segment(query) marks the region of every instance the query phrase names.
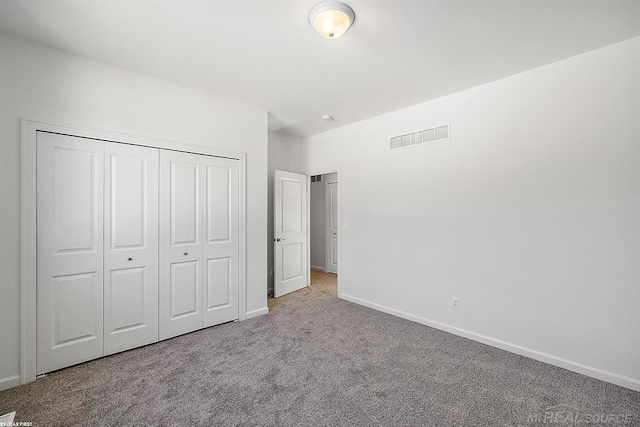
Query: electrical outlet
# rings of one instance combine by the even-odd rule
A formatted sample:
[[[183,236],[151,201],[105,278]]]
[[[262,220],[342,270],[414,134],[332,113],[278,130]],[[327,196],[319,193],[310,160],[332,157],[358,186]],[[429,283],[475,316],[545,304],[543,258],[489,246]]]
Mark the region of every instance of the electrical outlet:
[[[459,309],[459,298],[457,297],[452,297],[451,302],[451,308],[455,309]]]

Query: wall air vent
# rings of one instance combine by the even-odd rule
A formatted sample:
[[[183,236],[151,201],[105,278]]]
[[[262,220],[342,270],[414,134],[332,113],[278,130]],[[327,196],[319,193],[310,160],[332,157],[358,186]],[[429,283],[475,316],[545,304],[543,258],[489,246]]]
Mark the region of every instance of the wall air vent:
[[[393,137],[390,138],[390,149],[395,149],[414,146],[429,143],[439,142],[450,139],[450,125],[446,124],[415,132]]]

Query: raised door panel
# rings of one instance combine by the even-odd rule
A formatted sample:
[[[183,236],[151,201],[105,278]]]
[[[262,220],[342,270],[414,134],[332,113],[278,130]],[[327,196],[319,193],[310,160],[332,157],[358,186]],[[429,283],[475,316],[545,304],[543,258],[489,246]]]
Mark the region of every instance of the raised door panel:
[[[59,146],[52,148],[53,176],[53,222],[54,254],[70,254],[76,252],[95,251],[97,232],[95,225],[95,219],[96,215],[94,199],[96,190],[95,185],[96,153],[94,152]],[[86,179],[77,179],[84,176]]]
[[[105,314],[104,318],[105,354],[110,354],[158,341],[158,149],[113,143],[105,143],[105,290],[104,294]]]
[[[207,156],[201,156],[205,173],[205,199],[203,215],[206,219],[205,224],[203,252],[204,256],[203,273],[203,326],[210,326],[238,319],[239,315],[238,289],[239,277],[238,265],[239,249],[239,198],[238,180],[239,166],[237,160],[226,159]]]
[[[107,147],[113,152],[107,152],[107,170],[110,176],[107,181],[107,185],[110,191],[107,195],[107,199],[110,204],[107,208],[110,214],[111,236],[112,238],[110,248],[115,249],[139,248],[145,246],[147,230],[145,226],[147,222],[149,189],[147,188],[149,181],[149,161],[145,155],[147,150],[124,146],[124,148],[130,149],[140,152],[137,156],[133,153],[122,153],[122,148],[110,143]],[[149,154],[154,155],[156,150],[151,150]],[[153,181],[157,181],[154,176]]]
[[[281,223],[281,233],[297,233],[302,232],[302,225],[303,221],[302,214],[306,202],[303,198],[306,183],[297,178],[282,178],[280,185],[282,198]]]
[[[51,283],[52,317],[53,348],[71,345],[82,341],[93,340],[99,338],[98,327],[100,322],[99,311],[94,309],[101,296],[96,294],[96,283],[99,279],[95,272],[52,277]]]
[[[232,301],[231,298],[231,257],[224,257],[207,260],[206,277],[207,275],[206,288],[207,292],[205,309],[207,311],[229,306]]]
[[[170,161],[170,216],[171,246],[179,245],[198,244],[199,236],[199,219],[200,213],[199,205],[200,201],[199,193],[199,174],[200,164],[188,160],[183,162],[175,161]]]
[[[110,319],[110,328],[109,333],[113,335],[121,334],[148,326],[146,319],[148,313],[145,302],[146,298],[145,291],[147,281],[145,266],[127,269],[111,271],[110,280],[111,283],[109,295],[111,300],[111,307],[108,311]]]
[[[201,156],[164,150],[160,150],[160,261],[159,314],[160,322],[159,335],[161,340],[201,328],[203,324],[202,307],[202,269],[204,229],[202,225],[204,198],[203,194],[205,182]]]
[[[302,243],[298,242],[293,243],[284,243],[280,245],[282,256],[282,281],[283,283],[300,278],[303,274],[302,264],[303,266],[303,253],[304,249]]]
[[[206,227],[207,243],[228,242],[233,232],[232,227],[238,223],[232,225],[232,204],[237,203],[237,197],[231,197],[232,193],[237,193],[237,185],[234,181],[237,180],[237,171],[229,167],[219,166],[208,164],[206,168]],[[217,159],[207,160],[211,163]],[[227,161],[222,158],[221,161]]]
[[[334,266],[337,270],[338,259],[337,255],[338,249],[338,239],[332,237],[331,242],[331,259],[330,259],[332,266]],[[333,272],[337,274],[337,271],[330,271]]]
[[[176,320],[186,316],[191,316],[197,314],[199,310],[198,302],[200,281],[199,266],[197,261],[189,261],[187,262],[173,263],[170,267],[170,320]]]
[[[104,143],[71,136],[38,132],[37,137],[37,282],[36,286],[37,322],[37,374],[44,373],[95,358],[103,355],[103,181]]]

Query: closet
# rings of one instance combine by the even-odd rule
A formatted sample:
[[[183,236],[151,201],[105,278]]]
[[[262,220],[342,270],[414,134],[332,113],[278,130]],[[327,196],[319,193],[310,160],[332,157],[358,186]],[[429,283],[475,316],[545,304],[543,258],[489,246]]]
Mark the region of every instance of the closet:
[[[239,227],[239,160],[99,140],[38,131],[36,187],[37,208],[36,349],[36,372],[41,374],[106,355],[144,345],[202,328],[238,319]]]

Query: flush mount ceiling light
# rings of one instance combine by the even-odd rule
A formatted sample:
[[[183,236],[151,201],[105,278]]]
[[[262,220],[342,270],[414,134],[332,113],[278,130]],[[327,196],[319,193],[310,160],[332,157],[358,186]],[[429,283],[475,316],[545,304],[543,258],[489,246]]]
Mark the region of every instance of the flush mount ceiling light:
[[[312,27],[323,37],[329,39],[334,39],[339,37],[347,31],[353,23],[355,19],[354,11],[350,7],[343,3],[339,2],[323,2],[314,7],[310,13],[309,17],[309,21]]]

